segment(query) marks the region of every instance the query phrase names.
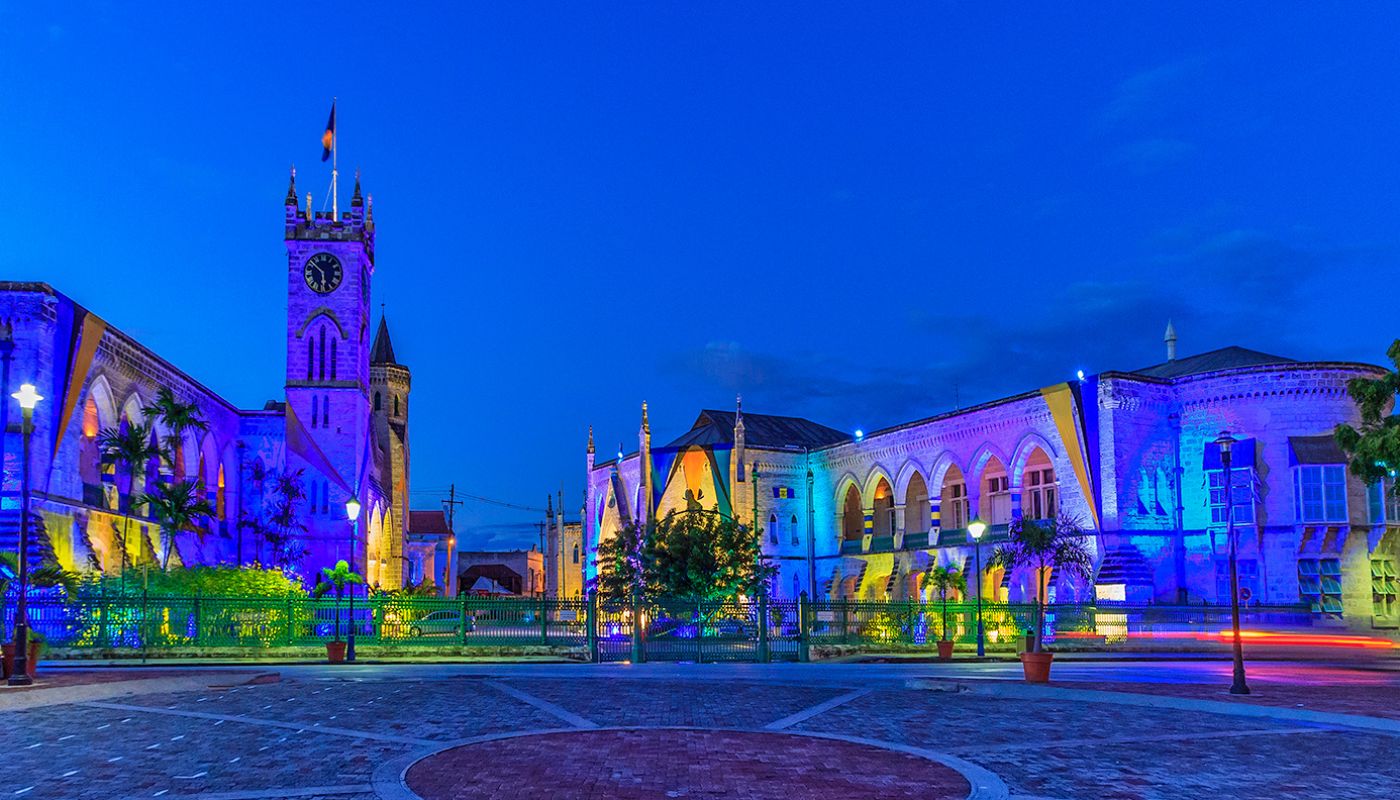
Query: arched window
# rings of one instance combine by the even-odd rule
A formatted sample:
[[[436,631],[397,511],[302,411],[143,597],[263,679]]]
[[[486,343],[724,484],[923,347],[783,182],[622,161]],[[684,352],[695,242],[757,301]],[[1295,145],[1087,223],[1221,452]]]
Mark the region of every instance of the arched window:
[[[792,545],[796,545],[800,544],[800,539],[798,529],[798,523],[796,515],[794,514],[790,518],[791,536]]]
[[[328,428],[330,425],[330,396],[323,396],[322,426]]]
[[[380,411],[382,406],[382,400],[380,392],[375,392],[373,402],[373,410],[376,412]]]
[[[394,395],[393,412],[393,416],[399,416],[399,399],[398,395]]]
[[[572,555],[572,563],[578,564],[580,560],[580,550],[577,544],[573,546]]]
[[[330,364],[331,380],[337,380],[337,340],[333,337],[330,343]]]
[[[315,345],[313,340],[307,339],[307,368],[306,379],[309,381],[314,378],[315,351]]]
[[[319,426],[319,411],[320,405],[317,398],[313,395],[311,404],[312,406],[311,410],[312,414],[311,425],[314,428]]]
[[[770,514],[769,525],[769,540],[770,544],[777,545],[779,541],[778,532],[778,519],[775,514]]]
[[[225,479],[224,468],[222,464],[218,466],[217,477],[215,506],[216,518],[222,520],[226,518],[226,502]]]
[[[326,376],[325,364],[326,352],[326,347],[325,326],[319,327],[319,339],[318,358],[319,362],[318,375],[318,380],[324,380]]]

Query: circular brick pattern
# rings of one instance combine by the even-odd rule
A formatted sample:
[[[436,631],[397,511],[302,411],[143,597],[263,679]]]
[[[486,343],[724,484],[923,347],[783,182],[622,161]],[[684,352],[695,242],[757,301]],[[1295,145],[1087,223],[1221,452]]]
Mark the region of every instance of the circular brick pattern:
[[[560,797],[632,800],[663,798],[723,798],[727,800],[777,800],[895,798],[930,800],[968,797],[972,787],[955,769],[917,756],[856,743],[789,734],[712,730],[638,729],[570,732],[514,737],[452,748],[415,763],[405,776],[409,788],[425,800],[461,800],[484,798]]]

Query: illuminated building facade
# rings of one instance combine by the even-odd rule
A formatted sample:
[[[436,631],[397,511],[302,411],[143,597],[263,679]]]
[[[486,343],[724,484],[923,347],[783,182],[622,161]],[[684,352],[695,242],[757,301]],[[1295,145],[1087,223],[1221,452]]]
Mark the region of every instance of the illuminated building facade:
[[[31,555],[50,557],[66,568],[114,573],[160,560],[168,548],[172,565],[274,563],[269,544],[237,523],[241,519],[266,515],[278,476],[300,472],[299,522],[306,527],[293,536],[301,574],[311,576],[353,552],[345,502],[353,493],[364,506],[353,547],[355,566],[371,584],[397,589],[405,579],[404,532],[408,493],[408,369],[396,360],[384,320],[371,342],[371,282],[375,267],[373,203],[362,196],[357,179],[349,211],[337,215],[299,207],[294,174],[284,202],[287,285],[286,369],[283,398],[256,410],[240,409],[54,288],[42,283],[0,282],[0,316],[13,326],[15,344],[10,383],[34,382],[45,399],[36,413],[33,460],[33,518],[43,524]],[[187,432],[173,464],[157,457],[135,465],[113,463],[100,452],[99,433],[145,422],[143,410],[166,387],[181,401],[195,403],[209,429]],[[167,542],[158,522],[137,499],[161,483],[196,482],[215,510],[205,537],[182,533]],[[6,434],[0,546],[13,548],[18,521],[20,437],[15,413]],[[154,419],[156,437],[164,441],[168,432]]]
[[[1397,625],[1396,582],[1400,505],[1381,487],[1368,487],[1350,475],[1331,435],[1337,423],[1359,421],[1345,384],[1353,377],[1378,375],[1379,367],[1341,362],[1300,362],[1237,347],[1176,359],[1174,331],[1168,330],[1168,361],[1135,371],[1112,371],[861,435],[835,430],[803,419],[728,411],[703,411],[688,433],[653,447],[644,404],[638,451],[599,461],[589,434],[585,539],[589,553],[626,523],[689,508],[703,508],[760,524],[765,555],[781,569],[774,593],[790,598],[804,591],[821,598],[897,600],[929,597],[924,578],[934,565],[953,565],[971,576],[975,558],[966,523],[977,517],[988,523],[983,563],[1014,518],[1072,517],[1089,535],[1095,558],[1095,581],[1085,586],[1058,574],[1048,579],[1053,600],[1214,603],[1229,602],[1224,472],[1216,440],[1224,430],[1236,437],[1231,470],[1243,600],[1271,604],[1309,603],[1321,617],[1354,626],[1385,628]],[[1033,597],[1033,576],[987,571],[968,588],[990,599],[1018,601]]]

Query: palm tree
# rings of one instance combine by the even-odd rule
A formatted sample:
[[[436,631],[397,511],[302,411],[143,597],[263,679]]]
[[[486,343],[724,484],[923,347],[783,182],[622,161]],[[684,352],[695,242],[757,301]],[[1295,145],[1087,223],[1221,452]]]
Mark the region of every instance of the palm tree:
[[[183,449],[183,437],[186,432],[203,432],[208,430],[208,424],[201,415],[198,404],[193,402],[181,402],[169,387],[163,387],[157,391],[156,399],[142,409],[142,413],[148,418],[159,419],[168,432],[164,442],[167,452],[167,457],[176,478],[181,480],[185,475]]]
[[[951,641],[948,632],[948,614],[947,610],[948,596],[952,590],[961,593],[965,592],[965,576],[954,566],[945,566],[941,565],[933,568],[928,575],[928,580],[936,591],[942,607],[942,634],[940,638],[944,641]]]
[[[322,567],[324,581],[318,583],[313,593],[313,597],[320,598],[333,587],[335,591],[335,614],[334,641],[340,642],[340,621],[339,610],[340,600],[347,585],[360,584],[364,582],[362,577],[350,570],[345,560],[338,560],[334,568]]]
[[[306,532],[309,527],[300,519],[299,504],[306,496],[305,486],[302,480],[303,469],[276,473],[273,477],[273,497],[272,509],[268,519],[267,537],[271,545],[273,563],[284,568],[294,568],[305,554],[304,550],[297,547],[298,536]]]
[[[127,471],[127,482],[126,493],[130,504],[130,494],[138,466],[143,466],[161,453],[152,442],[150,423],[128,424],[100,430],[96,442],[105,462],[113,464],[115,468],[125,467]],[[120,563],[124,584],[130,516],[124,513],[120,537]],[[122,511],[120,500],[121,488],[118,484],[118,512]]]
[[[1024,567],[1031,567],[1036,586],[1035,623],[1031,652],[1040,653],[1041,649],[1048,573],[1053,570],[1061,569],[1087,583],[1092,580],[1093,557],[1086,543],[1086,534],[1073,519],[1061,515],[1058,519],[1036,521],[1019,518],[1012,521],[1008,531],[1010,541],[998,547],[987,563],[989,568],[1002,568],[1009,573]]]
[[[160,486],[156,492],[142,495],[141,500],[146,503],[160,523],[165,536],[160,568],[167,570],[174,540],[179,533],[194,532],[201,541],[207,533],[207,528],[200,525],[199,521],[214,515],[214,510],[203,494],[197,482],[180,481]]]

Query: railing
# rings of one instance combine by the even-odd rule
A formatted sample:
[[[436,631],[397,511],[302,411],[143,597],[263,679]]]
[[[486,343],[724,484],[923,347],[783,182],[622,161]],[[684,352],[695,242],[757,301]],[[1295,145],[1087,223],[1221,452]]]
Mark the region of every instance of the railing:
[[[930,651],[943,636],[963,644],[975,643],[977,612],[974,603],[939,603],[775,600],[705,602],[666,600],[611,604],[585,599],[465,597],[454,598],[388,597],[356,598],[353,616],[346,600],[274,597],[119,595],[67,597],[54,593],[30,596],[30,623],[49,646],[77,653],[196,651],[206,648],[232,648],[255,652],[281,647],[316,646],[354,630],[358,645],[453,651],[476,647],[551,647],[591,660],[761,661],[805,658],[809,648],[852,646]],[[1042,639],[1051,649],[1115,649],[1134,648],[1213,649],[1223,646],[1230,623],[1229,606],[1134,605],[1102,603],[1047,606]],[[1031,604],[985,603],[981,612],[988,647],[1019,647],[1034,624],[1035,610]],[[1311,627],[1314,619],[1305,606],[1248,606],[1241,615],[1247,629],[1295,631]],[[14,597],[5,604],[4,633],[13,630]]]

